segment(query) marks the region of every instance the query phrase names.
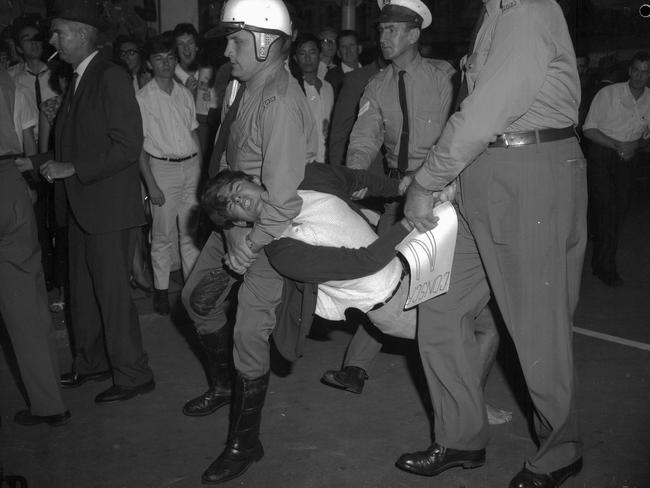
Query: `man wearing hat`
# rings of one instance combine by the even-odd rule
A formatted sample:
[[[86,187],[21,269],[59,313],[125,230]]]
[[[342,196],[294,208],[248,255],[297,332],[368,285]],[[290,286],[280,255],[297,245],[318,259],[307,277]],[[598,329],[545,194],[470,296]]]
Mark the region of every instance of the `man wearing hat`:
[[[147,355],[144,351],[137,311],[130,294],[129,278],[136,233],[144,221],[137,161],[143,141],[141,116],[128,75],[118,66],[103,59],[96,49],[98,29],[102,26],[99,5],[93,0],[66,0],[58,4],[53,17],[50,43],[56,48],[61,59],[71,64],[74,70],[73,78],[64,97],[55,130],[55,158],[40,165],[40,173],[48,182],[63,179],[70,208],[69,231],[71,310],[74,356],[72,371],[60,377],[63,388],[77,387],[88,381],[98,381],[112,378],[114,385],[94,398],[97,404],[122,401],[153,390],[155,386]]]
[[[421,0],[378,0],[381,14],[377,19],[379,34],[379,43],[384,59],[393,62],[373,77],[369,82],[359,104],[358,117],[351,132],[345,165],[355,169],[368,169],[380,152],[383,144],[389,177],[400,179],[404,187],[423,161],[431,146],[435,144],[448,117],[453,97],[452,76],[454,72],[448,62],[421,57],[418,44],[421,31],[432,23],[431,12]],[[368,333],[363,326],[359,326],[348,347],[342,370],[327,370],[321,379],[325,384],[361,394],[369,368],[382,347],[382,343]],[[483,330],[480,335],[486,373],[493,362],[498,344],[498,336],[492,320],[482,320]],[[385,205],[385,211],[379,223],[379,235],[400,218],[402,199]]]
[[[433,476],[458,465],[469,469],[484,464],[489,431],[477,357],[479,346],[468,334],[472,317],[493,293],[518,354],[532,402],[538,448],[508,485],[512,488],[556,488],[581,469],[582,444],[578,427],[572,347],[572,321],[578,299],[586,240],[586,164],[574,131],[580,99],[580,85],[573,46],[562,10],[555,0],[484,0],[484,16],[471,53],[463,62],[468,91],[459,111],[453,114],[407,191],[404,215],[422,232],[433,226],[432,209],[436,201],[453,195],[444,189],[460,175],[458,235],[449,292],[419,305],[418,343],[435,415],[435,443],[427,449],[402,455],[396,465],[415,474]]]
[[[230,430],[225,449],[203,474],[203,483],[221,483],[237,477],[264,454],[259,437],[262,410],[269,382],[270,354],[269,336],[276,325],[275,311],[281,300],[283,280],[270,265],[263,250],[264,246],[280,236],[290,227],[291,219],[300,213],[302,202],[296,190],[304,178],[305,164],[315,159],[318,137],[307,100],[297,82],[284,67],[285,48],[291,37],[292,29],[288,11],[282,0],[228,0],[223,6],[220,25],[205,35],[209,37],[225,35],[227,39],[225,54],[231,63],[233,80],[226,90],[223,115],[209,167],[209,175],[214,177],[222,166],[241,171],[259,179],[266,189],[260,202],[260,219],[251,226],[215,230],[208,239],[183,289],[182,300],[196,328],[206,356],[210,388],[203,394],[185,403],[183,413],[192,416],[207,415],[230,402]],[[232,279],[223,262],[233,271],[244,276],[238,294],[234,333],[229,331],[226,305]],[[232,336],[233,347],[228,347]]]

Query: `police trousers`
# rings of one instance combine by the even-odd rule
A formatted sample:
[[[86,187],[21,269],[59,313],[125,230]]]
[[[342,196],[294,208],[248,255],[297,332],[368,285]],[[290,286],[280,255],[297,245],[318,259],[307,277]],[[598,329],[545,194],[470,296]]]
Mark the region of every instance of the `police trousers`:
[[[264,252],[260,252],[256,260],[244,275],[237,297],[237,309],[233,337],[233,356],[235,368],[245,377],[252,379],[262,376],[270,370],[270,354],[269,337],[276,324],[276,309],[282,299],[283,279],[271,266]],[[224,266],[223,259],[226,253],[224,238],[220,232],[212,232],[201,252],[182,291],[182,301],[199,334],[207,334],[214,333],[227,324],[230,305],[229,295],[236,280]]]
[[[436,442],[448,448],[470,450],[484,449],[488,440],[488,424],[480,379],[481,367],[473,320],[488,301],[491,289],[516,348],[534,407],[534,424],[540,447],[527,461],[527,469],[544,474],[576,461],[582,449],[575,404],[575,385],[572,346],[572,322],[578,299],[586,239],[587,192],[586,164],[577,140],[570,139],[512,148],[489,148],[464,170],[460,177],[459,227],[449,292],[422,304],[419,309],[418,342],[433,405]]]

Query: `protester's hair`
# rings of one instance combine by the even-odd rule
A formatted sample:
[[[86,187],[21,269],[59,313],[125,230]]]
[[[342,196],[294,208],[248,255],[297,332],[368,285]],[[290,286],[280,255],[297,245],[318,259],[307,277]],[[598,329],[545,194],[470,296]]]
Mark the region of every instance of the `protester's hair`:
[[[174,28],[172,33],[174,38],[175,39],[181,36],[181,35],[188,34],[193,36],[196,43],[198,44],[200,39],[199,34],[197,30],[192,23],[178,23]]]
[[[293,50],[294,54],[297,52],[298,48],[308,42],[313,42],[320,53],[321,49],[320,40],[316,36],[308,32],[300,33],[296,38],[292,45]]]
[[[174,52],[175,54],[175,39],[173,35],[169,30],[162,33],[149,39],[144,46],[145,57],[148,59],[153,55],[161,53]]]
[[[360,44],[360,41],[358,33],[354,30],[348,29],[344,30],[342,30],[338,35],[336,40],[337,46],[337,48],[340,44],[341,39],[344,37],[352,37],[356,40],[355,41],[356,44]]]
[[[635,62],[639,61],[637,62],[645,63],[650,62],[650,52],[646,51],[637,51],[633,56],[630,62],[631,67],[634,63]]]
[[[253,177],[241,171],[223,170],[207,182],[201,196],[200,202],[203,209],[215,225],[219,227],[227,226],[231,221],[226,215],[228,200],[222,197],[219,193],[225,187],[237,181],[243,180],[253,182]]]
[[[38,31],[38,36],[41,36],[41,30],[38,24],[32,20],[28,20],[18,20],[14,24],[14,28],[13,32],[14,38],[16,45],[20,45],[20,37],[25,28],[32,28]]]

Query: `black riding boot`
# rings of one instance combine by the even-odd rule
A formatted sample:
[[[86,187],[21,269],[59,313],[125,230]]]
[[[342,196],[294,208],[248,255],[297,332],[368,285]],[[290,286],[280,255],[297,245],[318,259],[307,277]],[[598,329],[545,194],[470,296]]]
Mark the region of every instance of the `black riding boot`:
[[[232,351],[229,328],[225,326],[215,333],[198,336],[206,355],[206,366],[210,388],[199,396],[188,401],[183,408],[183,414],[190,416],[203,416],[211,414],[221,407],[229,403],[232,395],[232,377],[233,373],[232,360]]]
[[[229,437],[225,448],[219,456],[202,475],[202,483],[207,484],[218,484],[235,478],[243,474],[252,463],[261,459],[264,454],[263,448],[259,438],[259,434],[262,409],[268,386],[269,378],[269,373],[255,379],[246,379],[237,371],[235,379],[235,385],[232,405]]]

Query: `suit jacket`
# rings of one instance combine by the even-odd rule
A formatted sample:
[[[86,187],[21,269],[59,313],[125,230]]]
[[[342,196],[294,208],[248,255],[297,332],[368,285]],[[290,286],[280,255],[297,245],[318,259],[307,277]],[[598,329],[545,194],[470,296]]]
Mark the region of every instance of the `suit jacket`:
[[[142,147],[143,131],[141,116],[129,76],[124,69],[104,59],[98,53],[90,62],[81,78],[76,91],[72,95],[72,82],[62,104],[55,128],[55,143],[56,161],[73,163],[76,173],[63,181],[72,213],[83,230],[91,234],[98,234],[120,230],[142,225],[144,220],[139,173],[137,161]]]
[[[343,76],[343,82],[335,104],[330,126],[331,128],[329,138],[329,163],[335,165],[341,165],[345,164],[345,156],[347,148],[349,136],[356,120],[360,98],[370,78],[379,72],[379,64],[375,61],[371,63],[348,73]]]
[[[324,78],[326,82],[327,81],[332,85],[334,92],[335,97],[338,96],[340,90],[342,85],[345,74],[339,64],[337,66],[330,68],[327,72]]]

